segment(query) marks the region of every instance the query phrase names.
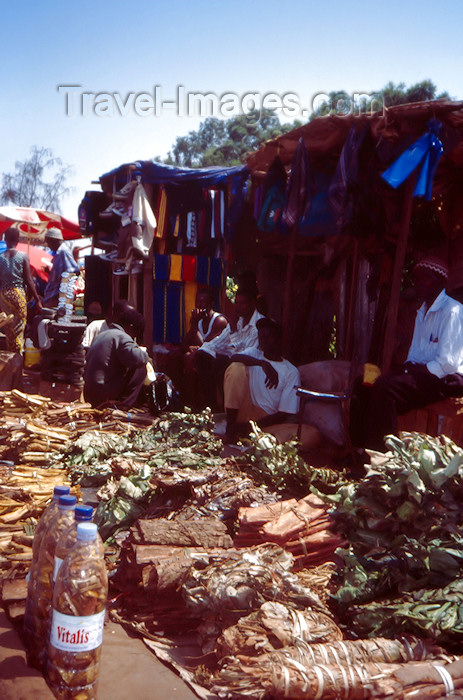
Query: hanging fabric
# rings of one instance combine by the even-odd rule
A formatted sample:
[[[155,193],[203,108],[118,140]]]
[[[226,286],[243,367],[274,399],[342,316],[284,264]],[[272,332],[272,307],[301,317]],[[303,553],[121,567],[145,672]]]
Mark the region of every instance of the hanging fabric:
[[[170,257],[170,281],[182,281],[182,255],[172,254]]]
[[[191,282],[195,281],[196,277],[196,256],[185,255],[181,257],[183,260],[182,275],[182,279],[186,282]]]
[[[309,159],[307,149],[302,136],[299,140],[292,163],[290,175],[288,179],[285,195],[285,201],[282,213],[282,220],[284,224],[290,228],[294,227],[302,216],[310,209],[312,194],[309,182]]]
[[[157,204],[157,221],[156,238],[165,238],[166,234],[167,222],[167,197],[164,185],[160,185],[158,193]]]
[[[434,174],[443,151],[443,146],[438,136],[442,123],[432,118],[428,123],[428,132],[421,137],[405,150],[389,168],[382,174],[382,178],[396,189],[418,168],[418,176],[414,191],[414,196],[423,196],[427,201],[431,199]]]
[[[369,128],[368,125],[358,132],[354,127],[351,127],[341,152],[334,176],[329,187],[328,194],[328,203],[334,215],[336,224],[340,232],[351,220],[353,213],[353,201],[352,199],[353,189],[359,185],[359,152]]]
[[[171,343],[176,344],[180,343],[184,336],[185,331],[184,316],[184,284],[177,282],[165,282],[153,281],[153,341],[159,343]]]
[[[160,281],[168,281],[170,278],[170,260],[169,256],[161,254],[155,254],[153,257],[153,279]]]

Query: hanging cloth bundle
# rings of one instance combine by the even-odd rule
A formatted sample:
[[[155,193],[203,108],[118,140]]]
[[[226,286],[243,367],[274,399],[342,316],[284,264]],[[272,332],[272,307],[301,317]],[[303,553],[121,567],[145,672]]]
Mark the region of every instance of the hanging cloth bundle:
[[[432,118],[428,124],[428,132],[421,137],[405,150],[389,168],[382,174],[382,178],[396,189],[419,167],[417,180],[414,191],[414,196],[423,196],[427,201],[431,199],[433,179],[439,160],[443,152],[443,146],[438,134],[442,123]]]

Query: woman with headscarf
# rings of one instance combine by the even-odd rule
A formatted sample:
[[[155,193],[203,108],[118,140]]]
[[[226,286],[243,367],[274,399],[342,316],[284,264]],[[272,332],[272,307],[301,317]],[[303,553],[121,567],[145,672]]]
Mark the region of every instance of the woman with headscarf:
[[[11,226],[4,234],[4,238],[7,248],[0,256],[0,311],[13,316],[12,320],[1,328],[6,337],[8,351],[22,353],[24,346],[24,334],[27,317],[27,301],[26,290],[28,290],[37,303],[37,309],[41,308],[41,301],[32,278],[29,260],[26,254],[16,249],[19,239],[19,230]]]

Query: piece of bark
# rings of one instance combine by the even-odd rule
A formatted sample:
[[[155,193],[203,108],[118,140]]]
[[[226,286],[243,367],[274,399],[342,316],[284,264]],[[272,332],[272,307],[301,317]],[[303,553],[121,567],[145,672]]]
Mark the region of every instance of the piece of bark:
[[[181,585],[193,564],[193,560],[187,555],[183,553],[175,555],[163,560],[144,566],[142,572],[142,581],[144,588],[147,593],[162,593],[176,589]]]
[[[233,542],[224,523],[215,517],[205,517],[197,520],[181,521],[175,521],[159,518],[147,520],[137,520],[136,527],[141,541],[147,544],[160,544],[178,546],[197,546],[206,548],[217,547],[226,549],[233,547]]]
[[[320,499],[312,494],[297,502],[297,505],[274,520],[262,526],[261,531],[267,539],[277,542],[284,542],[292,539],[298,534],[304,532],[310,532],[310,525],[320,519],[326,517],[328,506]]]
[[[288,512],[297,506],[298,501],[294,498],[289,500],[266,504],[254,507],[243,507],[239,509],[238,516],[240,527],[247,528],[257,529],[261,527],[266,523],[275,519]]]
[[[27,584],[26,580],[22,578],[9,580],[9,578],[3,582],[2,593],[2,602],[18,601],[25,600],[27,596]]]

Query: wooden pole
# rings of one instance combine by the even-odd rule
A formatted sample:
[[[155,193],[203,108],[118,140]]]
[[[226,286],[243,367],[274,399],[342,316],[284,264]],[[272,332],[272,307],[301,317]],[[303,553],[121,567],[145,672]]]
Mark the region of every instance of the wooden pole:
[[[352,265],[348,304],[348,309],[346,331],[345,358],[351,360],[354,352],[354,344],[355,336],[354,331],[358,293],[358,279],[359,257],[359,238],[355,236],[354,243],[352,261]]]
[[[291,230],[287,261],[284,293],[282,318],[283,334],[283,352],[286,357],[290,350],[290,332],[291,310],[291,295],[293,280],[295,255],[298,229],[298,224],[296,223]]]
[[[389,305],[383,349],[383,355],[381,368],[382,373],[386,373],[390,370],[394,351],[397,319],[400,300],[401,282],[407,246],[410,223],[413,201],[413,193],[416,182],[417,174],[416,172],[409,177],[404,186],[403,195],[402,215],[399,223],[397,241],[397,246],[394,264]]]
[[[143,314],[145,321],[144,343],[148,350],[148,354],[152,357],[153,341],[153,256],[154,240],[149,250],[148,259],[143,264]]]

